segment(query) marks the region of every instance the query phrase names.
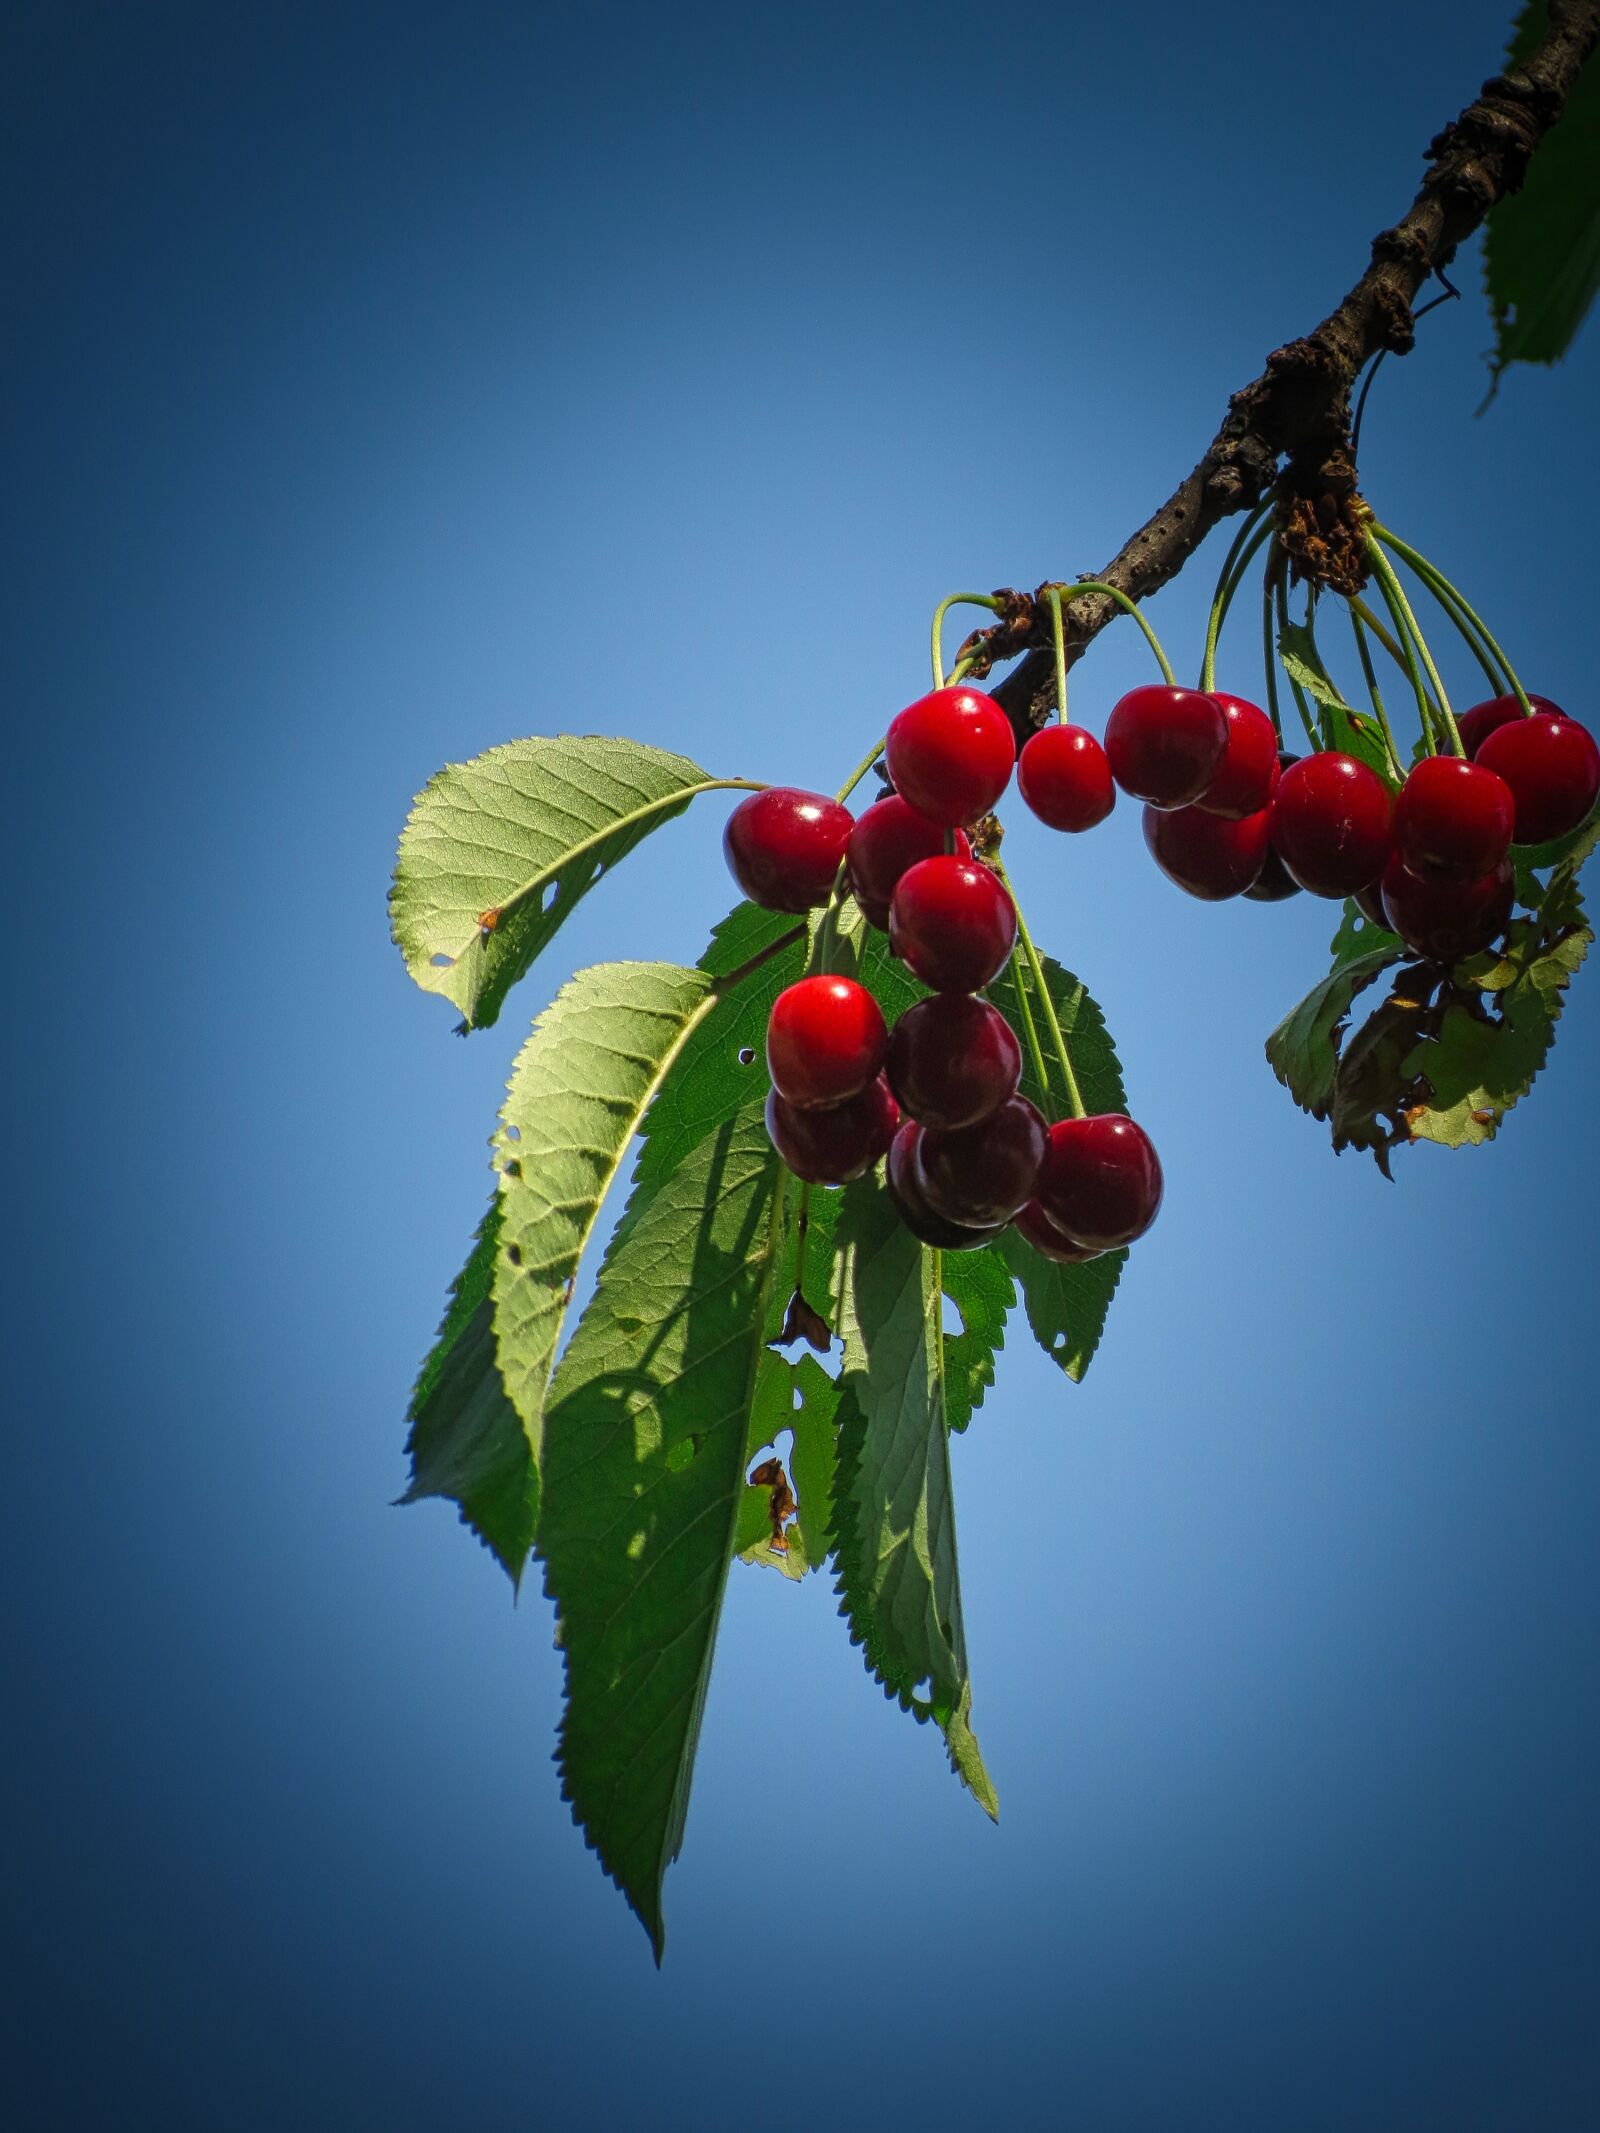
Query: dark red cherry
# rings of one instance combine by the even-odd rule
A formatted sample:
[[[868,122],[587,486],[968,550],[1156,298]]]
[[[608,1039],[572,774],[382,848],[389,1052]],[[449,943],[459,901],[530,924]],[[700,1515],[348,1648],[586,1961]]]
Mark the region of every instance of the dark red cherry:
[[[1259,879],[1270,851],[1267,808],[1240,820],[1203,812],[1198,806],[1174,810],[1160,810],[1147,805],[1143,812],[1143,834],[1148,849],[1165,875],[1190,894],[1205,900],[1220,900],[1244,893]]]
[[[1520,701],[1512,694],[1485,701],[1458,715],[1457,722],[1467,757],[1475,760],[1487,736],[1501,727],[1523,717]],[[1530,695],[1528,701],[1535,713],[1542,712],[1558,717],[1562,715],[1558,706],[1541,696]]]
[[[1046,1215],[1038,1199],[1027,1203],[1013,1218],[1013,1226],[1031,1247],[1053,1262],[1068,1265],[1086,1263],[1103,1255],[1099,1250],[1081,1245],[1066,1237]]]
[[[841,1185],[863,1174],[886,1152],[899,1123],[898,1105],[881,1075],[848,1102],[823,1109],[799,1109],[787,1103],[775,1088],[769,1092],[766,1107],[767,1131],[780,1157],[792,1173],[807,1183]]]
[[[780,992],[770,1013],[766,1046],[769,1071],[775,1088],[790,1105],[800,1108],[834,1105],[858,1094],[883,1068],[889,1038],[881,1009],[872,994],[852,979],[834,975],[811,975]]]
[[[1346,754],[1329,751],[1305,757],[1283,772],[1270,807],[1271,841],[1292,877],[1313,894],[1343,899],[1377,879],[1390,852],[1392,804],[1388,789],[1371,769]]]
[[[935,991],[975,992],[988,984],[1004,965],[1014,944],[1017,918],[1009,895],[994,873],[976,861],[938,855],[917,863],[903,875],[891,901],[889,932],[891,945],[918,978]]]
[[[1018,785],[1024,802],[1041,821],[1059,831],[1084,832],[1104,820],[1114,808],[1115,790],[1107,757],[1099,741],[1083,727],[1058,723],[1035,732],[1024,745],[1018,760]]]
[[[726,862],[745,897],[765,908],[798,913],[826,903],[854,823],[847,808],[823,796],[787,787],[772,787],[749,796],[731,814],[724,829],[723,846]]]
[[[1249,702],[1221,692],[1211,692],[1223,710],[1227,725],[1226,747],[1220,766],[1195,805],[1208,813],[1241,820],[1268,807],[1280,775],[1278,738],[1268,714]]]
[[[1504,929],[1513,907],[1514,877],[1509,860],[1503,860],[1495,870],[1472,882],[1431,879],[1410,872],[1396,852],[1385,867],[1382,882],[1383,905],[1388,927],[1417,953],[1450,965],[1483,949]]]
[[[935,1214],[924,1197],[916,1169],[916,1154],[924,1129],[914,1121],[906,1121],[897,1131],[887,1156],[886,1173],[889,1189],[903,1223],[921,1242],[943,1250],[977,1250],[999,1236],[1002,1225],[975,1227],[950,1222]]]
[[[1005,1224],[1034,1194],[1047,1142],[1046,1123],[1031,1101],[1014,1094],[980,1124],[949,1133],[925,1128],[916,1152],[916,1177],[927,1205],[939,1216],[970,1228]]]
[[[1512,838],[1514,812],[1511,790],[1489,767],[1451,755],[1425,757],[1411,768],[1393,807],[1394,850],[1414,874],[1470,882],[1495,869],[1506,855]]]
[[[1271,903],[1281,901],[1301,892],[1300,886],[1288,872],[1276,850],[1269,842],[1267,855],[1261,871],[1255,882],[1243,892],[1246,899]]]
[[[1204,792],[1220,768],[1228,743],[1228,723],[1221,704],[1215,696],[1173,686],[1145,685],[1126,693],[1113,708],[1106,726],[1105,748],[1114,780],[1125,792],[1160,809],[1191,805]]]
[[[1514,799],[1517,843],[1538,844],[1563,835],[1586,820],[1600,792],[1600,750],[1586,727],[1552,709],[1499,727],[1479,748],[1478,763],[1504,780]]]
[[[982,692],[959,686],[934,690],[905,709],[890,723],[884,748],[888,774],[898,793],[922,815],[946,827],[971,823],[992,809],[1009,781],[1017,757],[1011,724],[997,702]]]
[[[1353,899],[1359,911],[1373,924],[1388,931],[1388,920],[1384,909],[1380,879],[1379,883],[1371,884],[1355,893]]]
[[[1161,1165],[1144,1130],[1124,1114],[1101,1114],[1059,1122],[1050,1128],[1048,1146],[1039,1181],[1038,1198],[1042,1212],[1073,1241],[1097,1250],[1109,1250],[1132,1242],[1149,1228],[1159,1210],[1163,1189]]]
[[[869,806],[856,821],[849,838],[846,857],[852,894],[869,922],[881,930],[887,930],[890,902],[901,876],[918,861],[945,853],[945,831],[894,793]],[[971,846],[963,831],[955,831],[955,857],[971,858]]]
[[[999,1011],[967,992],[941,992],[908,1008],[897,1022],[888,1040],[887,1074],[904,1112],[919,1122],[945,1131],[973,1126],[993,1113],[1018,1087],[1022,1065],[1019,1041]]]

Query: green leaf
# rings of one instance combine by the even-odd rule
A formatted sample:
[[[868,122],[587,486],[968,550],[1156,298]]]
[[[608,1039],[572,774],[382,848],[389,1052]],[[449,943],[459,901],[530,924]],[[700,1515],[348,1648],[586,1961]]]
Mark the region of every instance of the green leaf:
[[[540,1547],[566,1662],[567,1701],[558,1754],[564,1791],[589,1841],[662,1953],[662,1879],[681,1845],[698,1734],[745,1477],[747,1433],[781,1225],[777,1162],[758,1112],[748,1112],[696,1147],[662,1185],[634,1197],[606,1255],[595,1292],[557,1368],[546,1407]]]
[[[401,837],[390,901],[391,933],[416,984],[446,997],[461,1010],[467,1030],[493,1023],[510,988],[528,969],[593,883],[656,827],[681,812],[697,793],[724,786],[688,759],[628,740],[563,736],[515,741],[439,772],[417,797]]]
[[[1399,937],[1369,919],[1353,899],[1346,899],[1340,924],[1330,945],[1336,967],[1358,960],[1381,949],[1392,947],[1397,955],[1405,952]]]
[[[502,1211],[497,1197],[486,1213],[468,1262],[454,1284],[436,1344],[423,1365],[410,1403],[408,1449],[413,1475],[402,1504],[440,1496],[458,1503],[462,1520],[495,1555],[517,1589],[532,1546],[539,1510],[539,1474],[520,1420],[504,1389],[495,1349],[491,1291]]]
[[[1330,1117],[1343,1030],[1355,998],[1405,952],[1397,941],[1337,965],[1274,1030],[1266,1042],[1266,1056],[1275,1074],[1302,1108],[1321,1120]]]
[[[995,1245],[973,1252],[943,1252],[939,1256],[943,1292],[959,1316],[959,1329],[944,1332],[945,1390],[946,1425],[954,1432],[963,1431],[995,1381],[996,1357],[1003,1344],[1006,1318],[1016,1299],[1011,1271]]]
[[[1600,286],[1600,65],[1592,55],[1575,82],[1562,117],[1535,151],[1522,189],[1498,203],[1488,214],[1484,252],[1485,284],[1496,334],[1489,399],[1493,398],[1503,371],[1513,362],[1553,364],[1566,353]],[[1520,66],[1547,32],[1546,0],[1528,0],[1517,19],[1506,70]]]
[[[1279,656],[1285,671],[1321,708],[1323,736],[1327,747],[1348,754],[1372,768],[1391,789],[1398,784],[1376,716],[1352,709],[1325,668],[1313,632],[1303,624],[1287,623],[1281,627],[1278,640]]]
[[[1048,1260],[1009,1231],[996,1250],[1018,1280],[1029,1326],[1040,1348],[1075,1382],[1081,1381],[1098,1346],[1127,1255],[1125,1249],[1070,1268]],[[1120,1066],[1100,1009],[1080,980],[1049,957],[1040,958],[1087,1112],[1091,1114],[1127,1112],[1127,1103]],[[1030,1004],[1052,1083],[1047,1088],[1039,1083],[1026,1042],[1021,1090],[1053,1121],[1067,1115],[1068,1107],[1053,1059],[1051,1035],[1036,998]],[[989,997],[1021,1036],[1024,1029],[1014,963],[989,987]]]
[[[1547,1060],[1567,988],[1594,939],[1575,886],[1568,881],[1547,906],[1542,921],[1518,920],[1511,926],[1506,953],[1472,975],[1488,997],[1484,1007],[1449,1004],[1436,1034],[1416,1045],[1401,1069],[1403,1076],[1421,1081],[1427,1094],[1406,1113],[1411,1136],[1451,1147],[1479,1145],[1494,1138],[1507,1111],[1527,1092]]]
[[[798,1520],[788,1531],[801,1539],[798,1571],[780,1556],[770,1556],[771,1563],[797,1578],[806,1569],[820,1569],[831,1547],[836,1455],[836,1426],[839,1386],[811,1353],[792,1362],[769,1348],[762,1356],[747,1434],[746,1469],[787,1430],[793,1438],[788,1474],[798,1503]],[[741,1518],[735,1546],[742,1559],[768,1561],[769,1553],[748,1552],[756,1533],[747,1508]],[[754,1491],[763,1506],[760,1531],[767,1531],[767,1491]],[[773,1283],[774,1300],[781,1292],[781,1283]]]
[[[932,1255],[905,1230],[881,1184],[869,1178],[847,1189],[840,1215],[842,1328],[845,1341],[835,1518],[841,1606],[870,1669],[905,1709],[941,1725],[953,1768],[992,1817],[998,1802],[970,1727],[971,1696],[962,1616],[948,1438],[940,1289]]]
[[[692,1033],[714,1008],[713,981],[703,973],[666,964],[618,963],[588,968],[568,983],[538,1018],[514,1065],[494,1145],[500,1178],[500,1229],[493,1288],[496,1339],[503,1382],[522,1420],[535,1461],[540,1457],[546,1392],[581,1257],[607,1194],[654,1093]]]

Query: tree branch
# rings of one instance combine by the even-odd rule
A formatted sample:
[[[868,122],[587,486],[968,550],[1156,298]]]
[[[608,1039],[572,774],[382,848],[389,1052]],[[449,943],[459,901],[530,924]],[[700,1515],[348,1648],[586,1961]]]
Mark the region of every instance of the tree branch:
[[[1581,67],[1600,42],[1600,0],[1548,0],[1546,36],[1521,66],[1486,83],[1477,99],[1430,142],[1421,189],[1400,222],[1374,238],[1370,265],[1337,307],[1310,333],[1272,352],[1260,377],[1233,394],[1225,420],[1192,472],[1096,576],[1142,601],[1176,576],[1217,523],[1260,502],[1277,485],[1282,537],[1299,573],[1344,590],[1359,586],[1365,575],[1358,530],[1356,471],[1350,443],[1350,396],[1364,364],[1383,351],[1405,355],[1413,345],[1413,299],[1435,269],[1444,267],[1497,203],[1521,186],[1533,151],[1560,116]],[[1055,696],[1048,613],[1038,596],[1001,591],[1006,607],[1001,623],[967,640],[983,674],[991,662],[1029,653],[995,689],[1021,740],[1050,714]],[[1075,660],[1117,611],[1109,600],[1087,597],[1071,602],[1067,622],[1068,660]]]

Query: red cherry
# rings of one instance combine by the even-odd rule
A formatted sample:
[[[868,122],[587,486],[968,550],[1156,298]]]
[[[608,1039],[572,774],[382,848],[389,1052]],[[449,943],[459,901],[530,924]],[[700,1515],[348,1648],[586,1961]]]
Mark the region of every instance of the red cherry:
[[[1414,952],[1449,965],[1483,949],[1505,928],[1513,906],[1514,878],[1509,859],[1474,882],[1424,878],[1410,871],[1396,852],[1387,863],[1382,879],[1382,900],[1387,924]]]
[[[793,788],[772,787],[747,797],[730,815],[723,833],[723,849],[728,866],[744,895],[764,908],[797,913],[826,903],[853,827],[851,812],[833,800]]]
[[[990,1115],[1018,1088],[1022,1062],[1019,1042],[1000,1011],[968,993],[944,992],[909,1007],[895,1025],[888,1042],[887,1074],[904,1112],[920,1122],[946,1131],[974,1125]]]
[[[1289,872],[1304,889],[1321,896],[1344,898],[1378,878],[1391,847],[1392,802],[1387,788],[1371,769],[1346,754],[1329,751],[1303,758],[1283,772],[1270,808],[1270,838]]]
[[[1028,1202],[1013,1218],[1013,1226],[1031,1247],[1053,1262],[1068,1265],[1086,1263],[1103,1255],[1099,1250],[1081,1245],[1066,1237],[1045,1214],[1039,1201],[1035,1199]]]
[[[841,976],[815,975],[803,978],[779,994],[770,1013],[766,1045],[769,1073],[780,1095],[796,1109],[838,1104],[860,1093],[884,1065],[889,1035],[876,998],[857,982]]]
[[[968,1250],[980,1248],[997,1237],[1003,1225],[975,1227],[950,1222],[935,1214],[927,1203],[917,1176],[916,1156],[924,1128],[909,1120],[898,1129],[887,1155],[886,1172],[889,1189],[903,1223],[922,1243],[946,1250]]]
[[[881,1075],[848,1102],[822,1109],[799,1109],[787,1103],[775,1088],[769,1092],[766,1105],[766,1126],[776,1151],[792,1173],[808,1183],[842,1185],[863,1174],[886,1152],[899,1123],[898,1105]]]
[[[928,819],[947,827],[969,823],[991,810],[1008,783],[1017,757],[1011,724],[997,702],[982,692],[956,686],[932,691],[900,713],[889,725],[885,747],[888,774],[899,794]]]
[[[889,931],[891,945],[920,979],[934,991],[973,992],[988,984],[1006,962],[1015,940],[1016,918],[1010,896],[993,872],[976,861],[938,855],[915,864],[902,876],[891,902]]]
[[[1552,709],[1505,725],[1489,736],[1479,749],[1478,762],[1501,777],[1509,788],[1515,805],[1516,839],[1520,844],[1538,844],[1566,834],[1586,820],[1600,792],[1600,751],[1587,728]]]
[[[1475,759],[1488,736],[1502,726],[1523,717],[1521,704],[1515,695],[1506,695],[1477,704],[1457,717],[1457,724],[1468,759]],[[1530,694],[1528,701],[1534,712],[1542,712],[1558,717],[1562,715],[1558,706],[1540,696]]]
[[[1195,804],[1208,813],[1241,820],[1268,807],[1280,775],[1279,742],[1270,717],[1255,704],[1220,692],[1211,692],[1227,720],[1227,741],[1221,765]]]
[[[1268,809],[1239,820],[1204,812],[1197,806],[1174,810],[1160,810],[1147,805],[1143,812],[1143,834],[1148,849],[1165,875],[1190,894],[1205,900],[1221,900],[1246,892],[1259,879],[1270,851]]]
[[[1074,725],[1057,724],[1040,729],[1024,745],[1018,761],[1018,785],[1024,802],[1041,821],[1059,831],[1084,832],[1105,819],[1114,807],[1115,791],[1108,760],[1100,742],[1085,729]]]
[[[944,854],[944,829],[916,811],[899,794],[891,794],[871,805],[856,821],[849,839],[846,856],[852,893],[868,921],[881,930],[887,930],[890,901],[903,873],[918,860]],[[955,857],[971,858],[971,844],[962,831],[955,831]]]
[[[939,1216],[970,1228],[1007,1223],[1034,1194],[1047,1143],[1047,1129],[1041,1115],[1027,1098],[1014,1094],[980,1124],[950,1133],[925,1128],[916,1151],[916,1177],[927,1205]]]
[[[1514,817],[1512,793],[1490,768],[1453,756],[1427,756],[1412,767],[1393,806],[1394,851],[1412,872],[1442,879],[1472,881],[1496,868],[1510,847]]]
[[[1373,924],[1385,930],[1389,930],[1388,920],[1384,909],[1380,879],[1379,883],[1370,884],[1355,893],[1353,899],[1359,911]]]
[[[1281,901],[1301,892],[1300,886],[1288,872],[1276,850],[1269,844],[1266,859],[1257,880],[1243,892],[1246,899],[1271,903]]]
[[[1127,793],[1159,808],[1174,808],[1195,802],[1206,789],[1221,765],[1228,743],[1228,721],[1216,696],[1173,686],[1147,685],[1126,693],[1112,710],[1106,726],[1105,749],[1115,782]]]
[[[1073,1241],[1097,1250],[1109,1250],[1130,1243],[1149,1229],[1160,1207],[1163,1190],[1162,1168],[1146,1133],[1125,1114],[1104,1114],[1059,1122],[1050,1128],[1049,1142],[1039,1181],[1038,1198],[1042,1212]]]

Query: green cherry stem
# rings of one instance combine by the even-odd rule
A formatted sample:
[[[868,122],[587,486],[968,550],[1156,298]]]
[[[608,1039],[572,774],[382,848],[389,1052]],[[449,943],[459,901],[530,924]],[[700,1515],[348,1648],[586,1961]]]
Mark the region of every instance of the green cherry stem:
[[[1279,697],[1273,626],[1273,583],[1276,554],[1269,556],[1262,578],[1262,624],[1264,673],[1269,713],[1281,752],[1283,745],[1283,731]]]
[[[1410,679],[1410,668],[1400,645],[1366,601],[1356,597],[1349,597],[1348,604],[1352,614],[1379,643],[1398,669]],[[1428,702],[1428,715],[1430,723],[1436,725],[1438,720],[1437,708],[1430,698]]]
[[[1518,676],[1499,643],[1459,589],[1426,557],[1374,520],[1371,530],[1379,540],[1407,563],[1428,588],[1467,641],[1492,688],[1503,694],[1506,683],[1518,701],[1524,716],[1532,715],[1532,706]]]
[[[1363,534],[1366,551],[1389,601],[1398,625],[1403,622],[1410,635],[1426,669],[1450,746],[1455,754],[1465,757],[1465,750],[1451,706],[1431,654],[1400,581],[1369,525]]]
[[[1068,722],[1067,667],[1065,648],[1063,608],[1059,589],[1053,585],[1046,590],[1051,611],[1058,714],[1058,722],[1064,725]]]
[[[1041,1091],[1048,1095],[1050,1082],[1027,990],[1027,973],[1020,943],[1013,947],[1010,961],[1027,1050]]]
[[[1139,606],[1129,595],[1107,582],[1093,579],[1081,579],[1070,583],[1062,582],[1054,587],[1063,603],[1085,596],[1098,595],[1107,597],[1133,618],[1143,633],[1169,686],[1177,686],[1175,673],[1156,635]]]
[[[843,804],[867,775],[884,752],[884,739],[880,738],[869,752],[858,764],[835,796],[837,804]]]
[[[1087,1113],[1053,1001],[1046,982],[1041,960],[1033,942],[1023,913],[1003,864],[996,855],[989,862],[1011,896],[1017,924],[1017,936],[1034,982],[1059,1062],[1070,1110],[1075,1118],[1085,1117]]]
[[[839,917],[848,889],[848,861],[841,861],[822,917],[818,924],[813,944],[812,963],[817,974],[828,975],[831,971],[837,943]]]
[[[942,649],[942,632],[945,616],[952,605],[963,604],[979,606],[994,614],[1002,613],[1002,603],[992,595],[966,592],[958,592],[946,597],[935,610],[931,630],[931,656],[935,690],[946,686]]]
[[[1400,758],[1382,699],[1364,625],[1356,610],[1355,603],[1350,603],[1348,610],[1357,651],[1370,701],[1381,732],[1388,758],[1398,780],[1404,782],[1405,770]]]
[[[1223,623],[1253,558],[1272,533],[1271,522],[1263,525],[1259,522],[1269,506],[1259,505],[1249,514],[1225,557],[1211,605],[1205,641],[1200,690],[1208,692],[1214,688],[1215,653]]]
[[[1324,744],[1312,718],[1305,693],[1292,673],[1285,666],[1284,671],[1312,752],[1319,752]],[[1274,573],[1274,593],[1280,639],[1290,625],[1287,579],[1287,558],[1279,554]]]

